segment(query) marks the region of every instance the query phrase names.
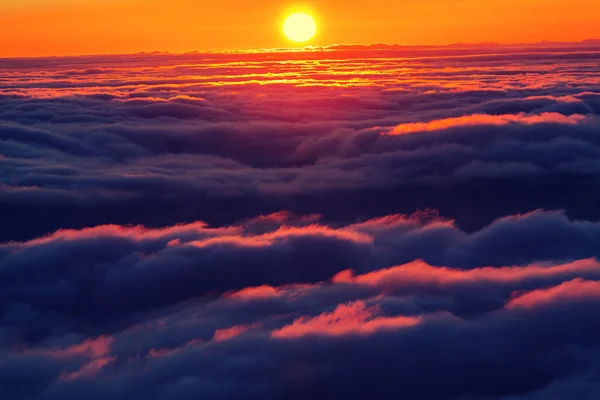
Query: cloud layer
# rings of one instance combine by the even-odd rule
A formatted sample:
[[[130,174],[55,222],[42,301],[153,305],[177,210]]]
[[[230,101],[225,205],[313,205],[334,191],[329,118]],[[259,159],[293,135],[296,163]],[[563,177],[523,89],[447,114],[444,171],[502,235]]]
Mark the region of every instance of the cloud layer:
[[[0,60],[0,398],[19,400],[121,399],[182,400],[199,398],[344,399],[487,400],[596,399],[600,393],[600,324],[596,316],[600,301],[600,162],[600,75],[596,42],[569,45],[419,48],[342,46],[301,52],[117,56]]]

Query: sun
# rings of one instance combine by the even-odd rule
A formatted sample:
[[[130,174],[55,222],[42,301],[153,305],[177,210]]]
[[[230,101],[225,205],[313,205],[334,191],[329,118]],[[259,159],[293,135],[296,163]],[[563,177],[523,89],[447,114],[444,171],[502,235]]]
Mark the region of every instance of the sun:
[[[291,14],[285,21],[283,25],[283,32],[288,39],[295,42],[305,42],[313,38],[317,31],[317,27],[314,18],[307,14],[302,12],[296,12],[298,13]]]

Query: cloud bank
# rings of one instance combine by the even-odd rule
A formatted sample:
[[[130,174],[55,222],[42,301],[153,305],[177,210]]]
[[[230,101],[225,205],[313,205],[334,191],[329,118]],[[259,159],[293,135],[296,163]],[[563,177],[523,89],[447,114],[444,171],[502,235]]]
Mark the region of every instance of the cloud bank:
[[[444,48],[403,48],[396,46],[343,46],[293,53],[167,54],[0,60],[0,397],[13,400],[128,399],[172,400],[205,398],[326,399],[510,400],[597,399],[600,392],[600,324],[596,316],[600,301],[600,161],[600,77],[597,42],[516,46],[452,46]]]

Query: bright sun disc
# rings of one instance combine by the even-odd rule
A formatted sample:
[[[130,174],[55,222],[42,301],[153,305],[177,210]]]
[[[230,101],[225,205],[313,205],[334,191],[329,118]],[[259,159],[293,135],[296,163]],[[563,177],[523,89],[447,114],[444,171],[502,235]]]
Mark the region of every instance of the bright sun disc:
[[[283,29],[285,36],[290,40],[296,42],[305,42],[311,39],[316,34],[317,27],[314,19],[308,14],[299,12],[291,15],[284,21]]]

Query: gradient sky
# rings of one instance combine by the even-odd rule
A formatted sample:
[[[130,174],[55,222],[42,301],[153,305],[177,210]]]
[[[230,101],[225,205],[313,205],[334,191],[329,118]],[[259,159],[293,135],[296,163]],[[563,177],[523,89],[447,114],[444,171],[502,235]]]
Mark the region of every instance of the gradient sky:
[[[310,44],[359,43],[441,44],[457,42],[534,42],[543,40],[574,41],[600,37],[598,19],[600,4],[597,0],[422,0],[372,0],[366,1],[326,0],[301,3],[269,0],[231,0],[227,1],[163,0],[0,0],[0,53],[1,57],[111,53],[127,53],[143,51],[161,51],[180,52],[196,50],[220,50],[277,47],[290,45],[282,36],[280,26],[286,14],[298,9],[309,11],[316,17],[319,27],[319,36]]]

